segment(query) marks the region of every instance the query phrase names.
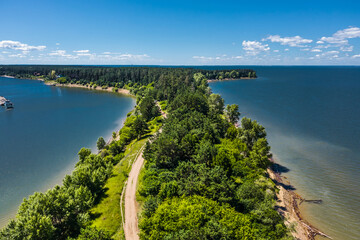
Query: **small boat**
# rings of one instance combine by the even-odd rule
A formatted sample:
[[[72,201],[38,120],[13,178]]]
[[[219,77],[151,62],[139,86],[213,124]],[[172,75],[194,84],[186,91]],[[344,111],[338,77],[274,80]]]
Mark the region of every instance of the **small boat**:
[[[7,109],[12,108],[14,107],[11,101],[7,100],[6,100],[4,104]]]
[[[0,106],[4,106],[5,104],[6,99],[4,97],[0,96]]]

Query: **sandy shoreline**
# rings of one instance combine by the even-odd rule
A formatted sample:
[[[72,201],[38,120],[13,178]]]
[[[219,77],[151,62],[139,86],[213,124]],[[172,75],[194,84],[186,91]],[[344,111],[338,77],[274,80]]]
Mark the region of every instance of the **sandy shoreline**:
[[[293,238],[301,240],[314,240],[316,236],[320,236],[331,239],[331,237],[322,232],[318,229],[305,220],[302,216],[299,209],[299,203],[305,200],[300,196],[292,190],[291,191],[292,187],[289,181],[284,182],[283,178],[279,172],[276,167],[271,167],[267,169],[269,176],[274,182],[279,190],[277,194],[277,200],[276,209],[283,218],[286,226],[294,228],[295,232],[292,232]]]
[[[227,81],[242,80],[248,80],[255,79],[257,78],[242,77],[240,78],[234,78],[236,79],[230,78],[226,78],[219,80],[221,79],[210,79],[206,81],[208,82],[214,82],[223,81]]]
[[[15,78],[15,77],[7,75],[1,75],[0,77],[11,78]]]
[[[123,89],[119,88],[117,92],[115,92],[113,91],[113,87],[109,87],[105,89],[101,88],[103,87],[98,86],[95,88],[93,88],[89,86],[78,84],[61,84],[53,82],[45,82],[46,85],[52,86],[63,87],[78,88],[82,88],[91,90],[104,91],[113,93],[117,93],[126,95],[133,96],[128,89]],[[40,80],[42,79],[37,79]]]
[[[100,91],[105,91],[109,92],[122,94],[127,95],[134,97],[134,95],[132,95],[128,89],[126,89],[118,88],[117,92],[114,92],[113,89],[115,87],[109,87],[105,89],[104,90],[101,86],[97,86],[96,88],[91,87],[87,85],[75,84],[63,84],[57,83],[54,81],[45,81],[44,79],[39,78],[35,79],[29,79],[32,80],[37,80],[42,81],[47,85],[51,86],[64,87],[81,88]],[[15,78],[15,77],[7,75],[1,75],[1,77],[11,78]]]

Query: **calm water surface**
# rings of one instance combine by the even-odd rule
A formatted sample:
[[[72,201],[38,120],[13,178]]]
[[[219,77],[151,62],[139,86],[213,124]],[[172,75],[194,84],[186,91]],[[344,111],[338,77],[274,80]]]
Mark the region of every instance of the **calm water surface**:
[[[238,103],[243,115],[257,120],[267,128],[269,142],[276,160],[289,169],[286,175],[301,195],[307,199],[321,199],[325,202],[320,205],[306,203],[301,205],[302,211],[309,221],[335,239],[360,239],[360,73],[360,67],[251,67],[257,71],[258,79],[216,82],[210,84],[213,92],[222,94],[227,104]]]
[[[108,140],[115,129],[119,129],[128,112],[135,106],[135,99],[121,95],[83,89],[50,87],[45,85],[41,81],[0,78],[0,96],[4,96],[12,101],[15,107],[12,111],[0,106],[0,227],[5,225],[9,219],[15,215],[17,209],[23,198],[31,194],[35,191],[45,191],[56,184],[60,183],[65,174],[71,173],[77,160],[77,153],[82,146],[95,149],[97,138],[101,136]]]

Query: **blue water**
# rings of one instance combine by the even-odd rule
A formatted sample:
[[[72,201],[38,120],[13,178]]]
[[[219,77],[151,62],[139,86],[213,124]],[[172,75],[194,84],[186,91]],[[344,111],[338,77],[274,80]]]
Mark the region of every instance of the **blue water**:
[[[301,210],[308,220],[321,230],[325,232],[335,239],[360,239],[360,92],[360,67],[251,67],[257,71],[258,79],[216,82],[210,84],[213,92],[222,94],[227,104],[239,104],[242,116],[246,116],[257,120],[266,127],[270,144],[276,160],[288,168],[289,172],[285,174],[300,194],[307,199],[321,199],[325,202],[321,205],[305,203],[301,205]]]
[[[23,198],[31,194],[35,191],[45,191],[56,184],[60,183],[65,174],[71,173],[77,160],[77,152],[83,147],[95,149],[97,138],[101,136],[108,140],[115,129],[119,129],[128,112],[134,107],[135,103],[134,99],[123,95],[89,90],[85,89],[63,88],[48,86],[39,81],[4,78],[0,77],[0,96],[4,96],[12,101],[16,107],[12,110],[7,110],[3,107],[0,108],[0,226],[4,226],[10,217],[14,217],[17,209]]]

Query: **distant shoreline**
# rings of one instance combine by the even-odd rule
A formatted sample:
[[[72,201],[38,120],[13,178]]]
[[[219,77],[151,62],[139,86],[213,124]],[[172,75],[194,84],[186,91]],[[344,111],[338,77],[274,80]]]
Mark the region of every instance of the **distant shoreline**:
[[[0,77],[11,78],[15,78],[15,77],[7,75],[1,75]]]
[[[232,78],[216,79],[210,79],[206,81],[211,82],[225,81],[229,81],[242,80],[248,80],[255,79],[257,78],[247,77],[243,77],[239,78]]]
[[[78,88],[82,88],[92,90],[100,91],[104,91],[113,93],[117,93],[132,96],[130,97],[134,97],[134,95],[132,95],[128,89],[119,88],[116,92],[112,90],[115,88],[113,87],[109,87],[105,89],[101,88],[103,87],[98,86],[94,88],[89,86],[78,84],[61,84],[53,82],[46,82],[45,80],[45,84],[51,86],[61,87]]]
[[[54,81],[44,81],[46,80],[39,78],[35,78],[37,79],[28,79],[30,80],[34,80],[43,81],[45,85],[51,86],[62,87],[78,88],[82,88],[92,90],[100,91],[104,91],[113,93],[117,93],[130,96],[132,97],[136,97],[134,95],[129,92],[131,91],[127,89],[119,88],[116,92],[112,90],[115,88],[113,87],[108,87],[105,89],[104,90],[101,86],[91,87],[86,85],[76,84],[70,84],[72,83],[65,84],[61,84]],[[0,77],[11,78],[16,78],[13,76],[5,75],[1,75]],[[18,78],[21,79],[25,79],[23,78]]]

